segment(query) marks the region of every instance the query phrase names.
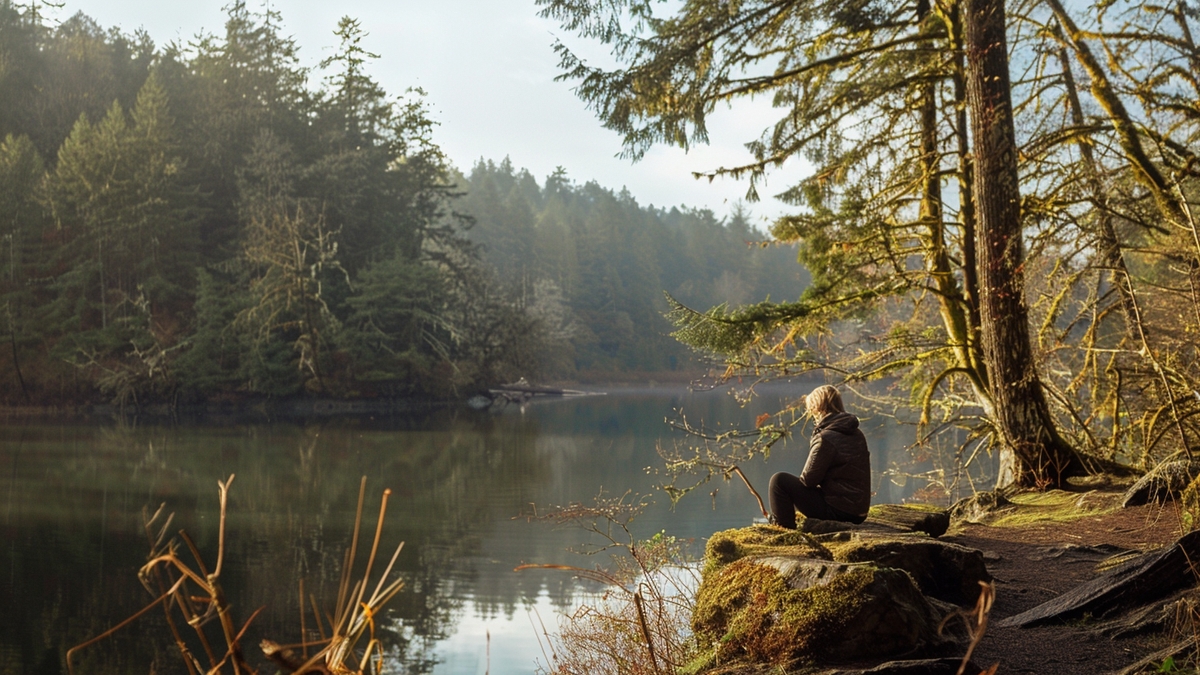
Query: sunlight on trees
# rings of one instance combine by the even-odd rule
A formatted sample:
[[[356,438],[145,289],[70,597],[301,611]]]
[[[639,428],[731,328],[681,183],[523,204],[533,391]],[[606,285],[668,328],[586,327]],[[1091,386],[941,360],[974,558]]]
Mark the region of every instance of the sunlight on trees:
[[[1196,175],[1190,147],[1195,138],[1195,13],[1184,4],[1147,11],[1132,3],[1105,5],[1084,29],[1062,4],[1003,3],[917,0],[911,3],[749,2],[730,6],[691,1],[672,11],[641,1],[580,3],[542,0],[543,13],[576,34],[608,45],[620,66],[614,70],[592,67],[560,42],[561,70],[605,125],[624,135],[628,155],[636,159],[656,142],[686,147],[707,141],[706,118],[720,105],[745,97],[771,96],[779,121],[748,143],[748,162],[706,174],[749,178],[752,185],[791,156],[802,156],[816,166],[813,175],[777,195],[796,209],[776,221],[772,234],[799,246],[799,262],[812,272],[813,284],[798,302],[762,302],[710,309],[678,301],[672,310],[680,340],[727,360],[727,374],[767,379],[818,370],[857,389],[885,412],[918,423],[917,446],[967,432],[959,457],[972,457],[979,445],[1000,451],[1008,469],[1000,480],[1048,486],[1080,473],[1148,465],[1194,448],[1200,438],[1196,341],[1183,342],[1200,331],[1200,297],[1195,293],[1200,246],[1189,197]],[[859,387],[859,383],[883,379],[888,395]],[[1013,133],[997,137],[1011,108]]]

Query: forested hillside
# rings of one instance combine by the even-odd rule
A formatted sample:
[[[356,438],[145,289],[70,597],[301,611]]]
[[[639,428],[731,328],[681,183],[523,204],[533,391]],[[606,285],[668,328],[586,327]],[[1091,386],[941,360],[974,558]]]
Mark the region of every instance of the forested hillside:
[[[38,13],[38,5],[17,6],[6,0],[0,4],[0,307],[2,401],[11,404],[93,402],[198,401],[247,396],[447,396],[518,376],[570,378],[585,373],[693,368],[687,353],[668,337],[663,290],[698,306],[799,293],[798,267],[790,249],[747,246],[764,238],[739,210],[726,219],[709,212],[639,207],[633,195],[552,175],[541,185],[527,173],[485,162],[463,177],[436,144],[436,127],[418,91],[392,96],[366,74],[373,56],[359,46],[363,28],[347,17],[336,28],[338,45],[316,70],[301,66],[297,44],[282,34],[280,15],[231,4],[223,33],[158,47],[149,35],[102,28],[81,14],[54,26]]]
[[[527,171],[516,171],[507,160],[500,163],[478,162],[464,182],[468,192],[456,206],[474,219],[467,237],[481,245],[484,259],[496,271],[498,286],[541,321],[553,346],[546,353],[545,366],[557,374],[615,371],[679,370],[692,358],[691,352],[670,336],[672,327],[663,314],[670,309],[663,292],[690,306],[706,308],[723,303],[734,306],[769,296],[777,299],[798,297],[803,288],[794,248],[763,245],[770,238],[750,225],[747,213],[738,205],[727,219],[718,219],[711,211],[643,208],[627,190],[616,192],[592,183],[577,186],[560,170],[540,185]]]

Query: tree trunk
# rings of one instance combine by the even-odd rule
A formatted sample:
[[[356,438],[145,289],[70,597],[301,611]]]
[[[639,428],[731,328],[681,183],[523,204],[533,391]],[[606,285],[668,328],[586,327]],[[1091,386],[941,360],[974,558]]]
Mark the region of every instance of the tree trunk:
[[[1060,484],[1067,476],[1083,472],[1079,458],[1057,433],[1037,374],[1029,336],[1028,314],[1024,299],[1024,254],[1021,227],[1019,179],[1005,36],[1005,8],[1003,0],[967,0],[965,18],[968,106],[971,118],[982,344],[995,411],[994,420],[1002,445],[1002,468],[1010,467],[1009,475],[1001,475],[998,482],[1045,486]]]
[[[968,316],[969,305],[955,276],[946,243],[946,230],[943,218],[940,155],[938,144],[937,94],[935,82],[929,81],[920,87],[920,144],[922,181],[919,217],[926,232],[926,258],[928,270],[936,288],[940,312],[950,345],[955,355],[954,367],[966,374],[979,399],[986,399],[986,376],[979,372],[982,368],[981,359],[977,358],[977,346],[972,338]],[[928,0],[917,0],[917,20],[922,23],[927,20],[931,10]],[[932,51],[937,50],[932,38],[926,46]]]
[[[976,239],[977,222],[973,192],[974,169],[969,145],[970,141],[966,86],[965,45],[963,31],[963,2],[956,0],[951,7],[949,31],[955,57],[952,77],[954,89],[956,145],[959,163],[957,173],[962,256],[964,298],[968,306],[968,335],[973,368],[983,380],[982,388],[986,392],[980,395],[986,413],[990,416],[992,412],[989,389],[986,379],[986,368],[981,353],[979,291]]]

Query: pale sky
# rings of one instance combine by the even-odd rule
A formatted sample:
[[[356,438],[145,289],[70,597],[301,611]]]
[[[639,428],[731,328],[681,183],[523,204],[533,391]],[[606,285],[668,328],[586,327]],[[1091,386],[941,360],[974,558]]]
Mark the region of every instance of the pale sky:
[[[582,52],[603,56],[597,47],[562,31],[553,21],[539,18],[534,0],[345,0],[338,2],[307,0],[272,0],[271,6],[282,13],[285,34],[295,37],[304,63],[311,66],[330,54],[337,41],[332,32],[344,14],[359,19],[367,35],[362,46],[380,56],[368,71],[389,93],[400,94],[410,87],[424,88],[434,117],[440,124],[434,138],[459,168],[466,172],[480,157],[498,161],[508,156],[517,168],[528,168],[541,182],[560,164],[577,183],[592,180],[612,189],[627,187],[642,205],[708,207],[722,217],[746,193],[747,182],[722,179],[712,182],[693,179],[690,172],[746,163],[750,157],[742,144],[757,137],[774,117],[768,102],[761,100],[719,112],[709,123],[711,143],[686,153],[677,148],[656,147],[637,163],[615,157],[622,150],[620,136],[606,129],[571,91],[572,83],[553,81],[559,70],[552,46],[557,36]],[[107,28],[117,26],[127,33],[143,27],[160,46],[174,40],[185,43],[201,31],[223,34],[225,0],[71,0],[55,14],[61,20],[80,10]],[[749,205],[757,221],[789,210],[772,197],[805,171],[799,162],[772,175],[759,190],[762,201]]]

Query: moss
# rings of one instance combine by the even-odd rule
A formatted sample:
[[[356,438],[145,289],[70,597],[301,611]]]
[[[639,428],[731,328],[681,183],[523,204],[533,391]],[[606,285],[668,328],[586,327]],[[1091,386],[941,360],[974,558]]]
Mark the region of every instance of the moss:
[[[827,549],[806,533],[777,526],[759,524],[744,528],[727,530],[713,534],[707,542],[705,554],[704,571],[706,575],[742,558],[752,555],[774,554],[832,560],[832,556]]]
[[[836,645],[840,636],[861,611],[864,604],[864,590],[875,578],[876,568],[865,566],[839,574],[827,584],[799,590],[792,589],[774,568],[748,560],[736,560],[707,577],[698,592],[692,625],[699,644],[708,646],[702,655],[687,668],[694,673],[716,664],[734,661],[781,665],[807,658],[819,658],[829,646]]]
[[[1200,527],[1200,475],[1184,489],[1180,497],[1180,509],[1182,524],[1186,530],[1191,531]]]
[[[851,538],[846,540],[836,541],[828,541],[824,542],[825,546],[829,549],[834,561],[841,562],[860,562],[860,557],[857,553],[866,546],[862,538]]]
[[[1094,570],[1097,575],[1110,571],[1136,558],[1143,556],[1146,552],[1136,549],[1118,553],[1103,560],[1097,563]]]
[[[991,580],[981,551],[938,540],[923,534],[912,534],[859,536],[845,541],[824,542],[836,562],[849,563],[869,563],[880,568],[891,568],[906,571],[924,595],[957,605],[971,605],[977,598],[980,590],[979,582]]]
[[[880,504],[870,507],[868,518],[874,517],[878,518],[884,516],[888,511],[898,509],[905,509],[925,513],[942,513],[947,509],[932,504],[916,502],[901,504]]]
[[[906,546],[915,543],[931,543],[938,544],[937,540],[924,533],[915,532],[911,533],[885,534],[879,535],[874,534],[858,536],[835,541],[824,541],[823,543],[830,552],[832,559],[837,562],[854,563],[870,561],[874,562],[872,555],[889,546]]]
[[[1058,490],[1052,490],[1044,492],[1029,492],[1011,496],[1010,501],[1017,507],[996,513],[994,519],[987,524],[998,527],[1023,527],[1040,523],[1068,523],[1087,517],[1101,515],[1115,511],[1119,508],[1119,495],[1095,492],[1075,493]]]

